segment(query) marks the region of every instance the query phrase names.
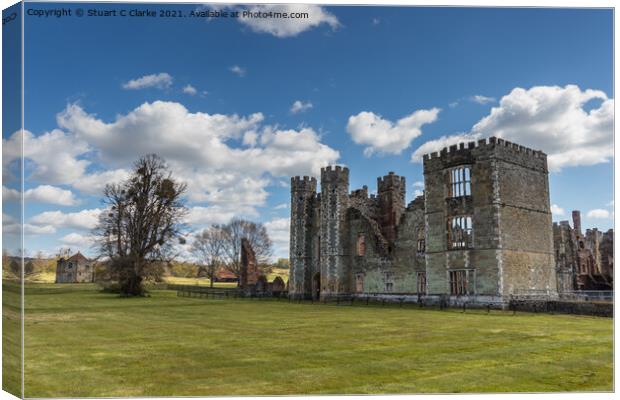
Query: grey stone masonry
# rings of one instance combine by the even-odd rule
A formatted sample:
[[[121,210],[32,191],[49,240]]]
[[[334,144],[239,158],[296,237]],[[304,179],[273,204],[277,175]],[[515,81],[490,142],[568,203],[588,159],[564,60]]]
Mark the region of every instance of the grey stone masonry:
[[[370,194],[367,186],[349,191],[349,169],[341,166],[329,166],[321,169],[319,193],[316,179],[311,177],[293,177],[291,181],[291,216],[290,247],[291,269],[289,292],[291,296],[320,299],[343,295],[414,298],[426,302],[448,301],[452,303],[482,301],[506,305],[512,295],[528,292],[544,293],[551,299],[558,295],[558,274],[567,272],[566,261],[556,265],[546,154],[492,136],[487,140],[457,144],[423,157],[424,193],[405,206],[406,179],[392,172],[377,179],[377,195]],[[592,253],[601,270],[613,267],[613,255],[608,255],[614,233],[603,236],[593,232],[587,234],[592,247],[603,249]],[[555,241],[568,241],[574,234],[556,228]],[[563,279],[560,288],[568,283]]]

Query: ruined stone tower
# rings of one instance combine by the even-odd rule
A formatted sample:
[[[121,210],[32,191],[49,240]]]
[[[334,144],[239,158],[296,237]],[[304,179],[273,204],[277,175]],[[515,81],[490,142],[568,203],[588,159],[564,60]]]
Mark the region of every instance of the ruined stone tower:
[[[329,166],[321,169],[320,221],[320,269],[319,276],[321,296],[330,296],[335,294],[348,292],[350,284],[350,274],[347,261],[348,251],[346,231],[347,225],[346,218],[349,200],[349,168],[340,166]]]
[[[317,182],[316,178],[305,176],[303,177],[291,177],[291,204],[290,249],[290,267],[289,292],[292,296],[303,297],[310,292],[312,284],[312,227],[317,187]]]
[[[388,251],[391,252],[396,238],[396,229],[405,210],[405,201],[406,187],[405,178],[394,174],[394,172],[389,172],[389,174],[383,177],[377,178],[377,182],[378,194],[377,198],[378,202],[378,222],[381,227],[382,232],[385,238],[388,242]]]
[[[428,289],[429,295],[470,296],[504,302],[514,293],[525,291],[547,291],[553,295],[556,291],[556,280],[554,264],[552,224],[549,197],[547,159],[544,153],[492,137],[487,140],[451,146],[424,158],[425,192],[426,260]]]

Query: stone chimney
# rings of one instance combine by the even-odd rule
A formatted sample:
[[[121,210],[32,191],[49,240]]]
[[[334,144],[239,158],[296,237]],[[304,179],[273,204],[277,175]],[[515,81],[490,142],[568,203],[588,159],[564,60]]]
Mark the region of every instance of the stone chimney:
[[[576,210],[572,210],[573,227],[577,234],[581,236],[581,220],[580,211]]]

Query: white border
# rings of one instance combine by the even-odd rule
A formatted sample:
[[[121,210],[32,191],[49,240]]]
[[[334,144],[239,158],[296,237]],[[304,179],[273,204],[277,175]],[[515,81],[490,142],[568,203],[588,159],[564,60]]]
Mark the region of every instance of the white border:
[[[499,2],[483,0],[457,0],[439,1],[427,0],[419,2],[400,0],[383,1],[379,0],[336,0],[332,1],[324,0],[300,1],[301,0],[279,1],[253,0],[246,2],[219,0],[212,0],[208,3],[245,4],[251,3],[260,4],[289,3],[339,5],[418,6],[447,6],[494,7],[526,7],[591,8],[614,8],[614,53],[613,57],[614,79],[614,92],[611,97],[614,98],[618,90],[618,84],[615,78],[616,66],[616,45],[618,41],[618,34],[615,28],[615,2],[607,0],[592,0],[588,1],[578,0],[524,0],[518,1],[510,0]],[[589,393],[582,393],[519,394],[515,393],[510,394],[428,395],[391,395],[371,396],[375,398],[385,400],[396,397],[402,399],[438,400],[469,399],[480,398],[496,400],[509,400],[534,399],[539,398],[553,400],[609,399],[617,397],[612,393]],[[123,2],[114,1],[70,0],[64,0],[63,3],[167,3],[198,4],[207,3],[198,1],[156,0],[134,0]],[[616,184],[616,180],[620,167],[614,160],[614,199],[618,198],[620,190]],[[614,367],[617,359],[615,344],[618,337],[618,320],[614,318]],[[369,396],[330,396],[330,398],[341,400],[347,399],[354,400],[362,400]],[[22,13],[22,94],[24,86],[23,63],[23,40],[24,22]],[[15,399],[15,397],[0,390],[0,400]],[[18,2],[9,0],[0,0],[3,9],[8,7]],[[225,397],[230,400],[244,400],[252,397]],[[614,368],[614,388],[618,378],[618,369]],[[614,153],[617,153],[620,144],[614,140]],[[260,397],[265,400],[276,400],[282,397]],[[617,239],[613,250],[617,255],[619,246]],[[23,95],[22,97],[22,127],[24,122]],[[317,396],[286,396],[298,398],[309,398]],[[22,319],[22,354],[23,350],[23,317]],[[28,2],[48,2],[44,0],[31,0]],[[614,139],[617,122],[614,118]],[[616,226],[616,217],[614,212],[614,231]],[[22,395],[24,381],[22,368]],[[185,399],[168,397],[160,399]],[[2,34],[0,29],[0,44],[2,41]],[[3,58],[0,51],[0,65]],[[0,242],[3,235],[0,229]],[[22,314],[23,312],[23,294],[22,296]],[[0,91],[2,86],[0,77]]]

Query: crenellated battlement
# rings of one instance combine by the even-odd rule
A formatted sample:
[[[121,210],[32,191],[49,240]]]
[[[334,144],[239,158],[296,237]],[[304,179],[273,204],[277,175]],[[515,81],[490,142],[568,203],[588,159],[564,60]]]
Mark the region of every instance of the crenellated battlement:
[[[431,159],[440,158],[449,154],[453,154],[464,151],[470,151],[473,149],[477,149],[481,150],[486,149],[494,149],[499,147],[511,150],[517,153],[523,153],[531,156],[535,158],[546,158],[546,154],[539,150],[535,150],[500,138],[490,137],[487,139],[481,139],[477,141],[472,141],[465,143],[461,142],[444,148],[438,152],[433,152],[429,154],[425,154],[422,159],[425,161]]]
[[[450,167],[454,165],[473,163],[475,159],[487,158],[492,157],[501,159],[537,170],[547,171],[547,156],[544,152],[526,147],[500,138],[490,137],[491,138],[465,143],[461,142],[444,148],[441,151],[423,155],[423,159],[425,170]]]
[[[348,187],[349,177],[349,171],[348,167],[337,165],[333,166],[328,166],[321,169],[321,184],[346,184]]]
[[[291,191],[309,191],[316,192],[317,186],[317,179],[313,177],[306,176],[300,177],[302,176],[295,176],[291,178]]]
[[[377,178],[377,188],[379,193],[382,192],[392,190],[404,190],[406,187],[406,182],[405,177],[400,176],[395,174],[394,172],[390,171],[387,175]]]

